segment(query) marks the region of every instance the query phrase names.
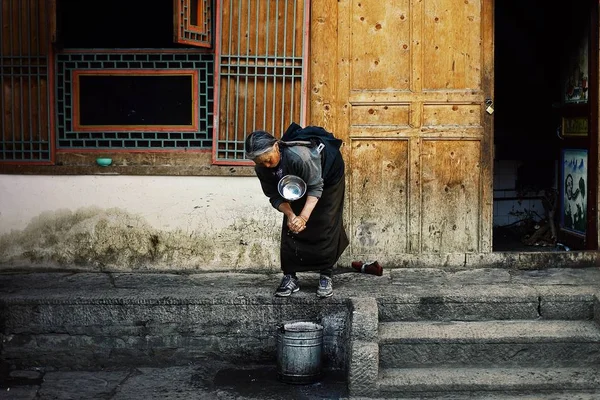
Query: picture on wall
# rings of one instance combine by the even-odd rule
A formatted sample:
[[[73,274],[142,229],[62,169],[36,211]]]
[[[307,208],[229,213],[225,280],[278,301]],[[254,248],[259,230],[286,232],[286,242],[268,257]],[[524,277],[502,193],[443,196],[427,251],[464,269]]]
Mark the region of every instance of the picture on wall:
[[[578,234],[585,235],[586,230],[587,212],[587,201],[586,197],[587,179],[588,157],[588,151],[584,149],[563,149],[561,156],[561,216],[560,225],[562,229]]]
[[[589,74],[588,70],[589,60],[589,39],[588,35],[590,18],[585,18],[581,19],[580,13],[571,17],[577,19],[572,23],[574,28],[567,33],[569,38],[563,42],[569,47],[564,49],[564,58],[561,60],[563,69],[564,89],[564,95],[563,99],[565,104],[574,103],[588,103],[588,92]]]

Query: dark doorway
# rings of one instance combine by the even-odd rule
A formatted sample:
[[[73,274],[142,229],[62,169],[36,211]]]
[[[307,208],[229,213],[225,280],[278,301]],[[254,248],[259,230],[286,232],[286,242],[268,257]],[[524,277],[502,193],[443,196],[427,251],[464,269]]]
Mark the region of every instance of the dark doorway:
[[[555,251],[593,249],[597,248],[596,205],[596,178],[597,164],[595,146],[597,135],[597,74],[591,72],[597,64],[597,37],[597,4],[592,1],[552,4],[535,0],[509,0],[495,3],[494,185],[494,214],[493,251]],[[573,204],[565,189],[565,164],[571,155],[580,160],[583,153],[588,174],[580,173],[585,195],[577,198]],[[569,218],[582,218],[578,225],[568,226]],[[576,132],[577,137],[565,135],[565,128]],[[582,54],[581,48],[586,46],[586,54]],[[586,213],[582,213],[581,207],[587,207]]]

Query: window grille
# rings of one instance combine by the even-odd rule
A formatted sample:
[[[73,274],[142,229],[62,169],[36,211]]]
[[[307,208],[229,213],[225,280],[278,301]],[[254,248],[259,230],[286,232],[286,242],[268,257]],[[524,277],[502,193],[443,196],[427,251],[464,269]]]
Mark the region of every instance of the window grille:
[[[174,42],[202,47],[211,47],[212,38],[213,4],[213,0],[175,0],[174,21]]]
[[[214,124],[213,163],[218,164],[248,163],[244,154],[244,141],[246,136],[254,130],[260,129],[269,131],[279,137],[291,122],[303,123],[306,79],[306,66],[309,4],[309,0],[268,0],[254,2],[250,0],[224,0],[221,5],[218,20],[220,34],[217,46],[216,82],[218,97],[217,101],[218,117]]]
[[[212,145],[213,95],[213,72],[214,56],[209,53],[66,53],[57,55],[56,92],[57,116],[57,150],[75,149],[209,149]],[[188,95],[194,97],[191,102],[195,109],[190,109],[191,118],[187,126],[171,125],[166,120],[170,115],[156,116],[159,121],[152,124],[111,124],[109,119],[105,125],[85,125],[82,115],[82,97],[80,76],[97,77],[110,77],[112,72],[113,77],[128,77],[193,76],[194,87]],[[163,110],[163,114],[169,114],[169,109]],[[85,118],[93,120],[93,115]]]
[[[3,90],[0,99],[0,162],[17,162],[48,163],[51,159],[51,144],[48,95],[48,70],[49,40],[47,34],[47,17],[46,2],[37,0],[0,0],[0,86]]]

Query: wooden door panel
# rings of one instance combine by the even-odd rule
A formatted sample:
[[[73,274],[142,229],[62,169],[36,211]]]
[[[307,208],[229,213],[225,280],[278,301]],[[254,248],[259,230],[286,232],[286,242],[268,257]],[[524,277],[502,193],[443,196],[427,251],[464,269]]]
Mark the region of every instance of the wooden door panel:
[[[482,116],[479,105],[467,104],[423,104],[422,126],[425,128],[430,127],[435,127],[448,133],[448,135],[455,135],[457,130],[462,130],[467,131],[474,127],[481,128],[482,124],[481,120]],[[481,133],[480,129],[476,129],[475,133]]]
[[[480,205],[479,197],[480,179],[479,161],[480,157],[480,142],[476,141],[453,140],[449,141],[437,140],[427,140],[423,142],[421,158],[422,202],[421,208],[422,232],[422,251],[426,253],[442,254],[453,252],[457,249],[463,249],[467,252],[475,252],[478,247],[479,230],[478,225]]]
[[[409,0],[390,3],[377,0],[340,0],[338,4],[338,51],[339,61],[337,95],[340,112],[335,131],[348,145],[349,188],[351,252],[355,255],[364,254],[401,262],[403,253],[426,254],[473,253],[491,251],[492,198],[492,116],[485,112],[485,99],[493,97],[493,5],[491,0],[456,1],[452,0]],[[395,172],[383,175],[385,162],[390,162]]]
[[[462,90],[468,88],[479,89],[481,85],[482,41],[482,1],[429,0],[422,2],[422,11],[418,8],[414,11],[422,13],[422,39],[421,43],[423,58],[425,65],[422,71],[423,89],[455,89]]]
[[[351,134],[356,135],[389,136],[387,135],[398,136],[398,128],[408,129],[410,124],[410,109],[408,104],[379,104],[372,102],[369,104],[354,104],[351,109],[352,116],[351,117],[352,127],[359,127],[359,129],[353,129]],[[382,125],[391,128],[387,130],[382,130]]]
[[[353,33],[349,41],[353,57],[352,62],[351,86],[353,90],[408,90],[410,81],[410,53],[411,29],[409,17],[410,11],[410,0],[405,0],[391,2],[385,1],[353,1],[351,9],[351,29]],[[383,47],[388,50],[382,52]]]
[[[350,154],[350,164],[354,166],[349,174],[351,183],[357,194],[352,196],[351,208],[355,210],[361,210],[360,214],[353,218],[350,229],[353,233],[355,238],[355,252],[360,255],[366,255],[377,254],[380,259],[385,259],[386,255],[407,252],[407,173],[408,169],[406,163],[408,148],[408,141],[370,140],[357,140],[353,142]]]

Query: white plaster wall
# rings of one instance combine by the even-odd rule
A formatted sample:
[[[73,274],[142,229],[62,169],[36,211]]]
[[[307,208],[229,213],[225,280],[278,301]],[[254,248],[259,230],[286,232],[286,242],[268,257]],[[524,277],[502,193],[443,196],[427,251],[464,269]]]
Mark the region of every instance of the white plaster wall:
[[[281,215],[271,207],[261,190],[258,180],[253,177],[175,177],[161,176],[157,177],[141,176],[51,176],[0,175],[0,234],[25,228],[32,218],[46,211],[54,211],[64,209],[74,210],[92,206],[96,206],[104,209],[119,208],[141,216],[155,228],[163,230],[181,229],[190,231],[199,225],[215,231],[225,228],[241,217],[272,219],[276,230]]]
[[[92,264],[94,268],[126,270],[143,268],[157,270],[233,270],[259,268],[277,271],[279,267],[279,230],[282,214],[273,209],[261,190],[259,182],[256,177],[211,177],[133,176],[94,175],[90,176],[54,176],[0,175],[0,263],[2,268],[16,264],[28,266],[43,263],[57,265],[63,269],[79,262]],[[85,216],[78,219],[77,212]]]

